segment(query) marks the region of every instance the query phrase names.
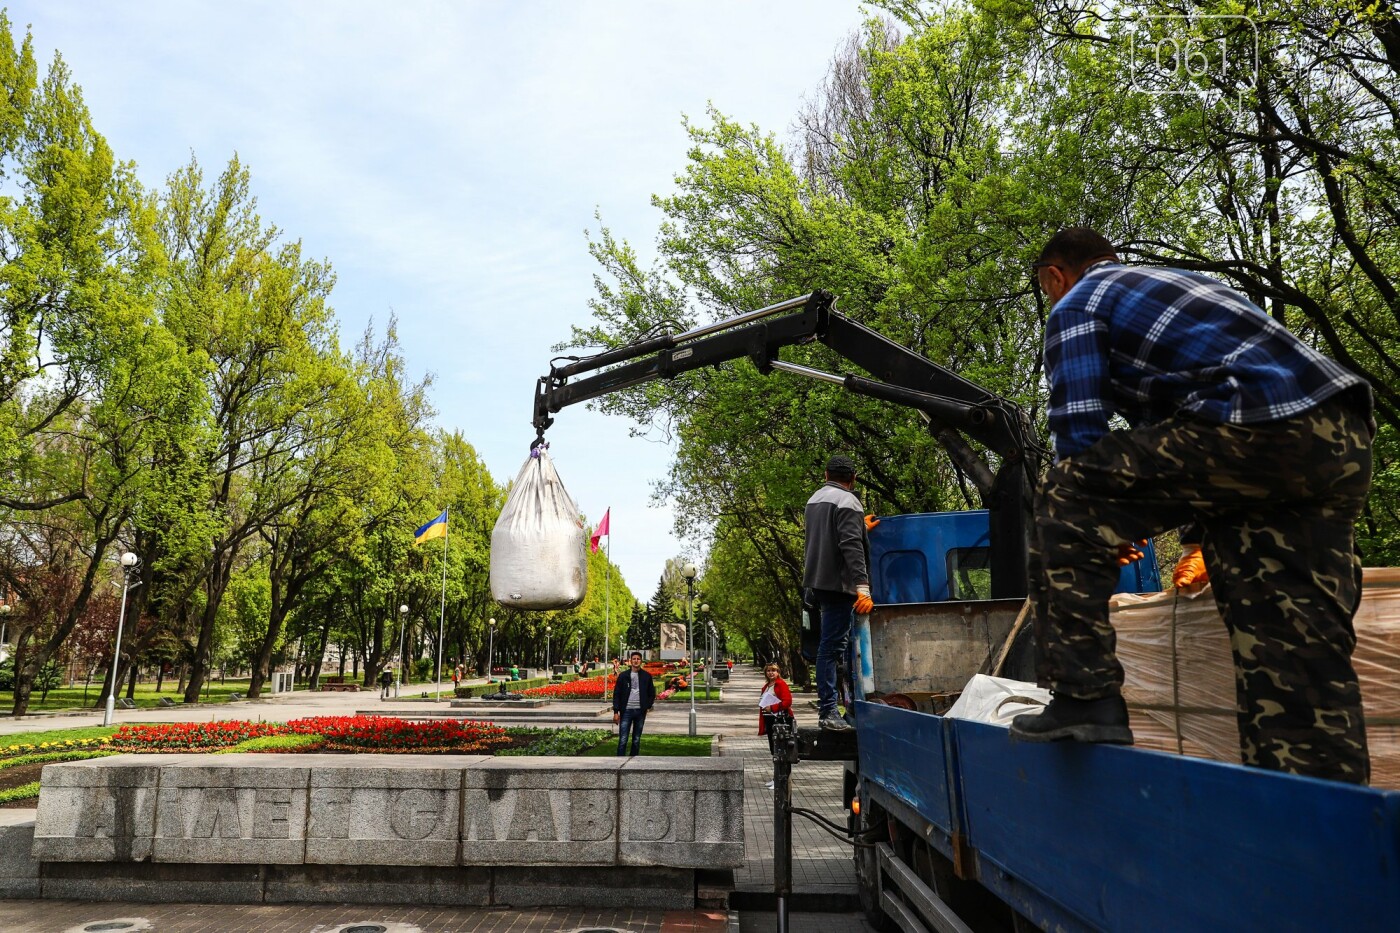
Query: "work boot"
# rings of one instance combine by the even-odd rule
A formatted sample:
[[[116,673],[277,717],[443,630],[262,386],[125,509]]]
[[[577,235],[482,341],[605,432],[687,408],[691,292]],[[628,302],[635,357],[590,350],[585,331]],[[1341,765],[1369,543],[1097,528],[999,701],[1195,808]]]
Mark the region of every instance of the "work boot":
[[[1056,693],[1047,708],[1035,713],[1025,713],[1014,717],[1010,726],[1010,734],[1013,739],[1032,742],[1046,742],[1066,739],[1081,742],[1131,745],[1133,741],[1126,705],[1119,693],[1093,700],[1082,700]]]
[[[819,719],[819,726],[820,730],[837,732],[848,731],[852,731],[853,727],[842,718],[833,714],[832,716]]]

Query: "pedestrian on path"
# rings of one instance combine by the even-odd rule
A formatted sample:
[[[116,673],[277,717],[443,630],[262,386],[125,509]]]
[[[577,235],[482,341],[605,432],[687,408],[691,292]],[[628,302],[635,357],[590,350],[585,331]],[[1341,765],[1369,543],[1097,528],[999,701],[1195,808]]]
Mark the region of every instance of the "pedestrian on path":
[[[640,742],[647,713],[655,705],[656,691],[653,676],[642,668],[642,657],[640,651],[633,651],[629,659],[630,669],[619,677],[615,685],[612,705],[614,722],[620,727],[616,756],[626,756],[629,730],[631,734],[630,755],[637,756],[640,750]]]
[[[770,754],[775,752],[772,729],[775,724],[793,722],[792,697],[789,686],[782,677],[778,665],[770,662],[765,668],[765,684],[759,699],[760,720],[758,735],[767,735]]]
[[[393,676],[387,667],[381,673],[379,677],[379,682],[381,686],[381,699],[388,699],[390,688],[393,682]]]

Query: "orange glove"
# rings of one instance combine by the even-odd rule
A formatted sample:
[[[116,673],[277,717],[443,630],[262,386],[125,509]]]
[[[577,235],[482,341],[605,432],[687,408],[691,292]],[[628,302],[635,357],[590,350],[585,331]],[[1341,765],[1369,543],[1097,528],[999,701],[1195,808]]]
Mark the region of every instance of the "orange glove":
[[[1183,547],[1182,554],[1174,570],[1172,580],[1173,586],[1188,592],[1193,592],[1203,587],[1208,581],[1208,573],[1204,561],[1200,545],[1190,544]]]
[[[1120,567],[1136,562],[1144,557],[1144,552],[1140,549],[1146,546],[1148,540],[1142,539],[1135,543],[1125,543],[1118,545],[1118,556],[1117,560]]]
[[[857,590],[858,594],[854,604],[854,610],[857,615],[867,615],[873,610],[873,602],[870,595],[870,589],[868,585],[858,585]]]
[[[864,515],[865,526],[867,533],[880,524],[880,520],[876,518],[873,514]]]

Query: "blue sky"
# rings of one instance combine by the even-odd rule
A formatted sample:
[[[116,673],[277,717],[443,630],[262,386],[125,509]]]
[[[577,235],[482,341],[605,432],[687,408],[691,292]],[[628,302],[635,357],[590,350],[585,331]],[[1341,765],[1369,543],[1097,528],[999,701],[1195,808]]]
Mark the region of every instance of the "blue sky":
[[[815,93],[834,51],[867,14],[853,0],[652,0],[648,2],[360,2],[352,0],[257,2],[42,0],[7,7],[16,32],[30,24],[41,63],[60,51],[117,157],[136,161],[144,183],[155,187],[193,155],[215,176],[235,151],[250,169],[262,217],[333,264],[339,279],[333,296],[345,344],[396,312],[410,372],[436,374],[432,395],[441,427],[462,429],[500,483],[512,479],[528,453],[533,386],[572,324],[586,324],[595,266],[587,252],[585,230],[597,230],[594,212],[649,259],[660,218],[649,197],[670,191],[686,156],[681,114],[702,120],[707,105],[787,138],[802,101]],[[667,558],[696,548],[671,536],[671,510],[650,503],[651,484],[665,475],[671,452],[662,440],[628,437],[629,422],[576,407],[561,412],[548,437],[562,479],[592,523],[612,507],[613,558],[637,596],[648,599]]]

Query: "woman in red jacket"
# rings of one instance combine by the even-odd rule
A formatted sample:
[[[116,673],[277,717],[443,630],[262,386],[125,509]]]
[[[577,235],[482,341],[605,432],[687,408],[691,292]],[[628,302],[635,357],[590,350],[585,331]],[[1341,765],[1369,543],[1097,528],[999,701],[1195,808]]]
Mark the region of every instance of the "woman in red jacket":
[[[770,755],[773,751],[773,739],[771,727],[778,722],[789,723],[793,721],[792,704],[792,697],[789,687],[780,674],[780,670],[777,664],[771,663],[766,666],[764,671],[766,680],[759,702],[760,717],[759,734],[768,736],[770,751]]]

